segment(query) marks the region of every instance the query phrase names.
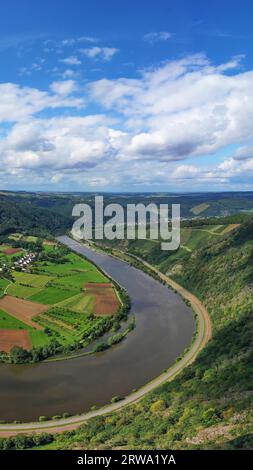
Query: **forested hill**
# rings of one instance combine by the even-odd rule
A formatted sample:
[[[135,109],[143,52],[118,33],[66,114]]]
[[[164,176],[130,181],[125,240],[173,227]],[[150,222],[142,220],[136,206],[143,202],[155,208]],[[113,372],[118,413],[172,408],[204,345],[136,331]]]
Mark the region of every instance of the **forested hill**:
[[[77,432],[58,436],[52,446],[59,448],[89,448],[94,449],[123,448],[157,449],[218,448],[248,448],[253,446],[253,265],[253,220],[247,223],[224,237],[211,246],[193,251],[177,280],[193,291],[203,300],[211,315],[214,329],[213,338],[194,363],[183,371],[173,382],[164,385],[148,396],[139,403],[108,417],[101,417],[91,420]]]
[[[55,212],[51,210],[38,207],[35,206],[28,201],[17,201],[13,198],[1,195],[0,198],[0,235],[7,235],[13,232],[19,232],[32,234],[40,236],[44,236],[49,233],[54,234],[63,233],[71,226],[71,222],[70,218]]]
[[[218,329],[232,321],[236,320],[244,314],[251,313],[253,292],[253,218],[239,227],[234,231],[207,247],[194,251],[190,257],[185,262],[183,268],[178,274],[174,276],[177,280],[203,300],[212,316],[214,329]]]

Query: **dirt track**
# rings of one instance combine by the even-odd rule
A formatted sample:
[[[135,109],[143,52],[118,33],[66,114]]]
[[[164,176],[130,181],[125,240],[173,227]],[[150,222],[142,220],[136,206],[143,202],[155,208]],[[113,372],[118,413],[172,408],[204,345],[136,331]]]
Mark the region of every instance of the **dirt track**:
[[[212,334],[211,321],[208,312],[197,297],[192,294],[180,285],[143,260],[136,258],[146,266],[156,272],[165,282],[176,290],[186,299],[190,301],[193,309],[198,317],[198,331],[195,340],[188,351],[179,362],[177,362],[167,371],[121,401],[113,404],[110,404],[102,408],[82,415],[64,419],[57,420],[53,422],[37,423],[12,424],[0,425],[0,437],[7,437],[11,435],[16,435],[21,433],[26,434],[46,432],[51,433],[59,433],[78,428],[81,424],[85,423],[88,419],[98,416],[105,415],[109,413],[118,411],[124,407],[138,401],[149,392],[165,382],[173,380],[183,369],[193,362],[198,354],[211,338]]]

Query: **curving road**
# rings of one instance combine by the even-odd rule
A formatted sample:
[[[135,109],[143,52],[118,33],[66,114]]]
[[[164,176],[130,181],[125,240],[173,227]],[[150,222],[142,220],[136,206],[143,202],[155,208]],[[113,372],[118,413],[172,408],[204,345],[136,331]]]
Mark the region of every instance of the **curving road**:
[[[160,272],[159,270],[140,258],[133,256],[144,265],[158,274],[160,278],[179,293],[183,297],[189,301],[198,318],[198,331],[196,337],[189,350],[180,361],[175,363],[171,368],[147,384],[117,403],[109,404],[102,408],[77,416],[51,421],[41,423],[37,422],[18,424],[0,424],[0,437],[8,437],[22,433],[26,434],[46,432],[51,433],[58,433],[75,429],[85,422],[89,419],[95,417],[118,411],[124,407],[136,402],[149,392],[153,390],[165,382],[173,380],[184,368],[193,362],[198,354],[211,338],[212,334],[211,320],[206,309],[197,297],[166,275]]]

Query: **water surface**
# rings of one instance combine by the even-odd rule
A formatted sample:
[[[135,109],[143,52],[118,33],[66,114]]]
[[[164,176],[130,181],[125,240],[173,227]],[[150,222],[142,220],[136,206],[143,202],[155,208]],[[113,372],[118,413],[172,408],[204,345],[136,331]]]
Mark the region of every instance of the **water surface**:
[[[103,269],[123,287],[128,291],[132,301],[131,311],[136,317],[136,327],[123,342],[104,352],[93,355],[60,362],[40,363],[33,365],[0,365],[0,420],[12,421],[17,420],[27,421],[34,420],[43,414],[48,417],[66,412],[75,414],[89,410],[92,405],[105,405],[116,395],[125,396],[157,376],[165,369],[172,365],[175,360],[191,342],[195,326],[193,314],[191,310],[178,295],[151,277],[122,261],[105,254],[96,252],[64,236],[58,239],[78,253],[85,256]]]

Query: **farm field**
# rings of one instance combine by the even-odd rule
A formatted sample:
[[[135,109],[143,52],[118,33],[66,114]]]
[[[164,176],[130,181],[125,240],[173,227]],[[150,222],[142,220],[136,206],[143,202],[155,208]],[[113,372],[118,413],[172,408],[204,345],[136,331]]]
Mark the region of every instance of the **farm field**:
[[[2,252],[2,253],[6,250],[10,248],[11,248],[11,246],[6,244],[1,244],[0,247],[0,252]]]
[[[0,309],[4,310],[10,315],[22,321],[26,324],[37,329],[41,327],[32,320],[35,316],[45,311],[48,308],[38,303],[16,298],[12,296],[6,295],[0,299]]]
[[[46,289],[40,290],[36,293],[35,293],[30,296],[30,300],[41,303],[47,305],[53,305],[63,301],[64,300],[74,296],[78,291],[76,290],[71,289],[67,289],[67,290],[49,286]]]
[[[0,265],[4,264],[9,265],[15,260],[21,257],[23,253],[23,250],[20,248],[15,248],[10,245],[12,244],[3,244],[1,245],[0,246]]]
[[[0,330],[9,331],[12,339],[12,346],[20,346],[29,344],[29,348],[68,348],[72,349],[82,342],[88,343],[99,336],[112,327],[114,320],[113,316],[117,313],[120,303],[113,286],[104,275],[94,265],[83,258],[52,242],[42,243],[39,254],[29,267],[27,272],[15,269],[11,271],[10,279],[0,277]],[[6,341],[7,333],[4,333],[4,343],[0,341],[0,351],[10,352],[10,348]],[[27,336],[11,333],[16,330],[25,331]],[[2,245],[2,249],[6,249],[6,245]]]
[[[115,313],[119,307],[120,303],[115,291],[112,286],[113,285],[107,284],[102,284],[100,283],[98,284],[89,283],[85,285],[85,290],[94,297],[94,314],[98,316],[103,315],[111,315],[112,312]]]
[[[198,215],[205,211],[205,210],[209,208],[209,204],[206,203],[202,203],[202,204],[197,205],[190,209],[190,213],[191,211],[194,215]]]
[[[8,248],[6,249],[2,252],[6,255],[12,255],[18,253],[20,253],[22,250],[19,248]]]
[[[18,284],[27,285],[34,287],[44,287],[51,279],[50,277],[42,275],[23,273],[25,272],[14,272],[13,275],[14,279]]]
[[[12,348],[14,343],[18,347],[28,350],[31,348],[31,342],[28,331],[26,330],[7,330],[1,329],[0,332],[0,350],[5,352],[9,352]]]
[[[15,240],[13,241],[21,240],[25,241],[29,243],[36,243],[38,239],[38,237],[29,235],[27,236],[26,236],[21,233],[17,232],[12,234],[8,237],[10,241],[11,240]]]
[[[16,297],[25,299],[30,297],[34,295],[41,290],[40,288],[36,288],[28,285],[23,285],[16,283],[11,283],[6,290],[6,292],[8,295]]]
[[[6,311],[0,310],[0,329],[22,329],[33,330],[28,325],[19,320],[13,316],[8,314]]]
[[[4,291],[10,283],[10,281],[9,280],[4,278],[0,278],[0,295],[3,295]]]
[[[83,312],[92,313],[93,303],[94,305],[94,299],[92,295],[88,295],[88,293],[82,294],[84,293],[79,293],[58,303],[58,307],[62,307],[78,312],[82,313]]]

